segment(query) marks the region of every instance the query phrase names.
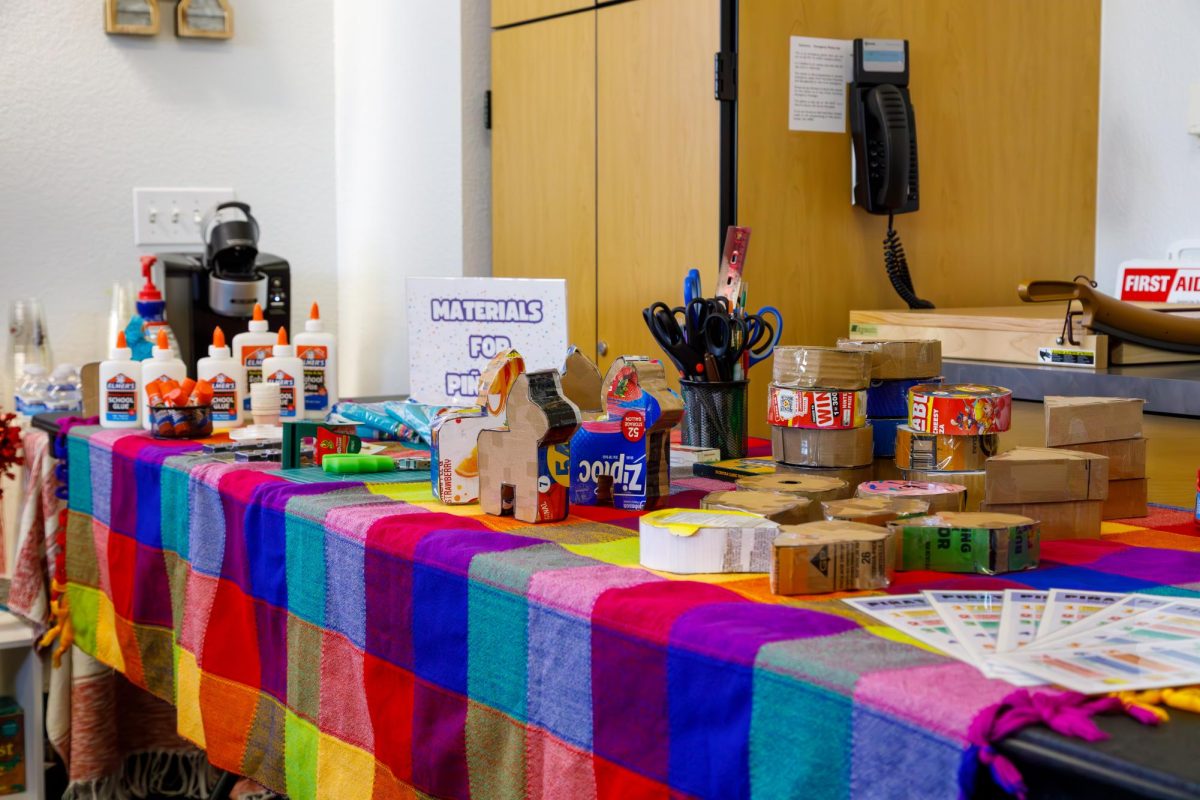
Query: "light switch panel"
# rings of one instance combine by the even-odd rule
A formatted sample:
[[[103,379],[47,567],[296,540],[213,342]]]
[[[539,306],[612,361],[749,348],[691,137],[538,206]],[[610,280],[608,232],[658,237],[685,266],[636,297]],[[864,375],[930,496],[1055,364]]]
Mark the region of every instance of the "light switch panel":
[[[134,188],[133,193],[135,246],[150,246],[169,245],[186,249],[199,249],[203,247],[201,222],[205,214],[219,203],[237,199],[233,188]]]

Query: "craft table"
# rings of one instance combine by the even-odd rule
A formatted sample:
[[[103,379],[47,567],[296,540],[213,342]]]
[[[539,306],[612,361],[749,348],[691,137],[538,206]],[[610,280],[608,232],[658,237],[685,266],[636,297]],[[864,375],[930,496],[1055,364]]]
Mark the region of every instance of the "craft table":
[[[271,466],[221,463],[197,453],[198,445],[156,441],[143,434],[76,427],[69,440],[68,594],[77,645],[175,706],[179,733],[207,749],[211,761],[293,797],[409,798],[412,788],[437,797],[953,798],[968,725],[979,710],[1007,695],[1013,688],[877,625],[832,598],[778,598],[759,574],[685,579],[655,574],[637,567],[637,513],[575,507],[565,523],[537,526],[481,515],[476,506],[447,507],[430,500],[428,484],[294,483]],[[994,578],[899,572],[892,593],[926,588],[1066,587],[1200,596],[1200,541],[1181,512],[1162,512],[1138,525],[1107,525],[1105,540],[1045,543],[1042,569]],[[676,484],[672,504],[695,507],[704,493],[728,484],[691,478]],[[1170,724],[1145,736],[1172,735]]]

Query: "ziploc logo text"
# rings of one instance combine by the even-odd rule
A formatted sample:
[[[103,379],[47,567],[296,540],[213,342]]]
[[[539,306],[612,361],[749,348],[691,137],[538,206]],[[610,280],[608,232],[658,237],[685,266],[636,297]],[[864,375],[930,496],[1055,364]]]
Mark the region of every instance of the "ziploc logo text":
[[[627,453],[622,453],[618,456],[612,457],[603,456],[598,460],[579,462],[577,477],[580,482],[594,485],[602,475],[612,477],[614,491],[623,492],[641,492],[644,488],[643,482],[645,463],[645,456],[638,458],[630,458]]]

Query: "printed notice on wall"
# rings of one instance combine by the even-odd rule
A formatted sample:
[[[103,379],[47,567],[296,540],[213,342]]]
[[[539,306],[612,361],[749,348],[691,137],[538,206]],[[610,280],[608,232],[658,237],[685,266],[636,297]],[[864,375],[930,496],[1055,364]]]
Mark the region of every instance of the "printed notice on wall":
[[[477,400],[479,376],[493,355],[505,349],[514,348],[522,355],[529,370],[560,369],[567,351],[566,290],[564,279],[451,278],[408,278],[406,282],[408,322],[410,397],[428,404],[471,405]]]
[[[789,130],[841,133],[846,130],[846,85],[853,77],[853,43],[847,40],[792,36],[790,40],[790,73]]]

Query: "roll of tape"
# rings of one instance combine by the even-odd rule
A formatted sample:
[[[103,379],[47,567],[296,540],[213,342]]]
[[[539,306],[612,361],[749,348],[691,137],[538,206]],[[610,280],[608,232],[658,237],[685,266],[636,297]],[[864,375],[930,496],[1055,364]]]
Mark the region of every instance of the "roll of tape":
[[[895,438],[895,463],[902,469],[913,469],[943,471],[971,471],[983,469],[988,458],[997,454],[999,447],[999,438],[997,434],[970,435],[966,436],[937,434],[920,432],[907,425],[897,427]]]
[[[855,350],[870,354],[871,379],[926,379],[941,374],[942,344],[940,340],[861,340],[839,339],[837,345],[839,349]]]
[[[907,417],[909,409],[908,391],[915,386],[941,382],[941,378],[922,378],[920,379],[872,380],[867,389],[866,413],[869,418],[892,418]]]
[[[977,435],[1003,432],[1010,428],[1012,407],[1011,391],[1002,387],[968,384],[920,384],[909,389],[909,424],[915,431],[948,435]]]
[[[836,477],[789,472],[770,475],[758,475],[741,478],[736,483],[738,489],[782,492],[801,496],[815,502],[832,499],[837,499],[845,495],[848,489],[848,482]]]
[[[919,482],[938,483],[965,487],[966,491],[963,508],[964,511],[973,512],[978,510],[985,497],[985,470],[966,471],[901,470],[906,481]]]
[[[817,429],[846,429],[863,427],[866,423],[866,394],[865,390],[851,391],[816,389],[801,389],[773,384],[769,387],[767,420],[769,425],[785,427]]]
[[[923,500],[927,502],[931,512],[960,511],[964,508],[967,489],[963,486],[936,482],[917,482],[905,480],[876,480],[862,483],[857,487],[856,495],[862,497],[881,496]]]
[[[841,520],[873,525],[884,525],[888,522],[902,517],[926,514],[929,510],[929,503],[925,500],[917,498],[874,496],[865,496],[832,501],[825,501],[821,503],[822,512],[826,520]]]
[[[948,572],[995,574],[1035,568],[1038,564],[1040,552],[1040,535],[1038,522],[1024,516],[991,512],[945,512],[927,516],[901,519],[888,523],[888,527],[901,535],[901,554],[899,570],[930,570]]]
[[[897,431],[900,426],[907,423],[907,417],[899,418],[868,418],[868,423],[873,430],[873,453],[875,458],[891,458],[897,454]]]
[[[814,518],[816,504],[807,498],[794,494],[770,491],[740,490],[712,492],[702,498],[700,504],[702,509],[732,510],[755,514],[781,524],[800,524],[810,521]]]
[[[841,480],[846,483],[846,488],[834,497],[821,499],[840,499],[852,496],[860,483],[874,479],[874,470],[873,463],[856,467],[817,467],[797,466],[781,463],[777,465],[776,475],[807,475],[821,478]]]
[[[869,383],[871,366],[869,353],[825,347],[789,347],[776,347],[773,356],[773,381],[778,384],[799,388],[816,388],[850,390],[865,389]]]
[[[873,430],[870,426],[839,430],[825,430],[771,426],[772,453],[775,460],[789,465],[823,467],[851,467],[869,464],[873,461]]]
[[[898,555],[899,536],[885,528],[845,521],[821,521],[803,525],[783,526],[773,542],[770,578],[771,592],[781,595],[814,594],[841,591],[857,591],[886,588],[890,582]]]

